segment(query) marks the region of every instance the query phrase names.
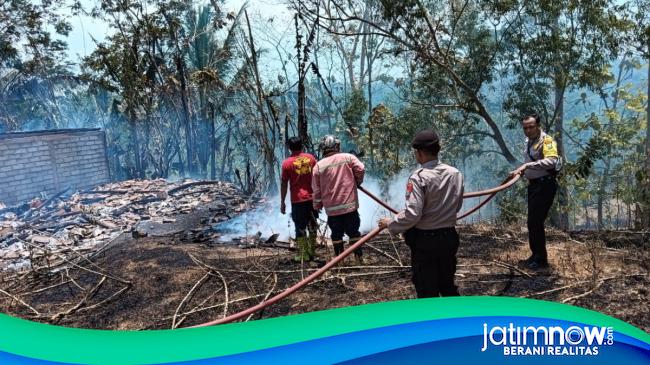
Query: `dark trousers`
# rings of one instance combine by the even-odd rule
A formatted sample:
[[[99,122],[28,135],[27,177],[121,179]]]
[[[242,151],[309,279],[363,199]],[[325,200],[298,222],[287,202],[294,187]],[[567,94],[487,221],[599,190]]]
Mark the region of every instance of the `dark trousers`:
[[[546,241],[544,224],[554,199],[557,189],[557,180],[553,177],[545,177],[539,179],[531,180],[527,190],[528,196],[528,218],[527,223],[529,235],[529,243],[533,260],[540,262],[547,263]]]
[[[291,217],[294,223],[297,238],[306,236],[307,229],[309,229],[310,234],[315,236],[317,227],[318,212],[313,209],[313,201],[308,201],[296,203],[292,203]]]
[[[412,279],[418,298],[425,298],[443,296],[460,296],[458,290],[454,283],[454,278],[457,262],[456,255],[459,245],[459,237],[454,227],[426,231],[413,228],[407,231],[405,235],[405,240],[411,251]]]
[[[360,228],[360,217],[358,211],[352,212],[340,215],[328,217],[328,225],[331,231],[331,237],[335,253],[338,256],[343,250],[343,236],[346,235],[350,238],[350,245],[357,241],[361,235],[359,230]],[[361,248],[357,248],[354,253],[357,256],[361,256],[362,252]]]

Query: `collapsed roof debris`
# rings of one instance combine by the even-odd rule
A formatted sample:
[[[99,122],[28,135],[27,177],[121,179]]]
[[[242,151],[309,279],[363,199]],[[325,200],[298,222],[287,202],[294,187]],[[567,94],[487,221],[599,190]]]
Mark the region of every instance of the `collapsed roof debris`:
[[[216,240],[220,234],[209,225],[225,221],[249,208],[251,204],[235,186],[229,183],[217,181],[200,181],[184,180],[178,183],[171,183],[163,179],[151,180],[132,180],[102,185],[92,190],[82,191],[66,196],[67,191],[63,191],[45,200],[35,199],[27,204],[13,207],[0,206],[0,268],[17,269],[32,265],[41,258],[52,252],[73,250],[82,253],[96,250],[109,243],[123,232],[130,232],[135,237],[153,234],[179,234],[191,240],[197,239],[201,241]],[[211,216],[205,228],[187,231],[182,227],[175,231],[164,231],[165,224],[172,224],[182,215],[204,208],[209,209]]]

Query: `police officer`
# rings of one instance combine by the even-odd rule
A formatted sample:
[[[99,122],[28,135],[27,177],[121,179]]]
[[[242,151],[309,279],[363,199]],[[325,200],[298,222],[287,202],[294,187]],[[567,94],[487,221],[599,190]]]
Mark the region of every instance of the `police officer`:
[[[525,163],[512,172],[510,176],[522,173],[529,182],[527,190],[528,204],[528,218],[527,223],[531,256],[527,259],[519,262],[531,269],[536,269],[548,267],[544,224],[554,199],[557,189],[557,183],[555,175],[561,166],[561,161],[558,154],[557,145],[553,138],[542,130],[540,117],[536,114],[526,115],[521,121],[524,133],[526,137],[526,145],[524,153]]]
[[[404,238],[411,251],[412,279],[418,298],[445,296],[458,296],[459,293],[454,283],[454,276],[456,269],[456,255],[459,244],[459,237],[455,229],[457,212],[461,209],[464,188],[462,174],[454,167],[442,163],[437,159],[440,148],[439,136],[433,130],[425,130],[418,133],[412,141],[415,158],[422,166],[410,176],[406,188],[406,208],[393,218],[381,218],[378,223],[380,227],[387,227],[392,234],[404,233]]]

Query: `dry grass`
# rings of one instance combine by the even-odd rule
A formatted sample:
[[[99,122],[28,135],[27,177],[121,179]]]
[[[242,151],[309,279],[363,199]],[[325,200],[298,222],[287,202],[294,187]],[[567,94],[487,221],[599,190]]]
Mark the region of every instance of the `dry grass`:
[[[288,287],[315,269],[315,265],[302,265],[291,260],[294,253],[284,249],[261,248],[241,249],[235,246],[191,243],[180,243],[171,236],[137,238],[123,237],[91,260],[71,256],[67,270],[49,271],[45,268],[22,273],[6,274],[1,277],[0,310],[10,314],[39,321],[75,327],[111,329],[159,329],[196,324],[247,308]],[[528,256],[526,233],[517,227],[474,226],[462,227],[457,282],[463,295],[504,295],[564,302],[604,312],[650,332],[650,293],[650,257],[647,237],[636,233],[583,233],[568,235],[562,232],[552,232],[549,236],[549,257],[552,267],[548,270],[533,272],[516,266],[516,261]],[[256,319],[368,303],[413,298],[415,294],[410,281],[409,249],[397,238],[384,235],[370,242],[375,249],[365,248],[367,265],[356,267],[352,258],[289,298],[248,319]],[[327,247],[319,247],[318,254],[324,260],[332,255]]]

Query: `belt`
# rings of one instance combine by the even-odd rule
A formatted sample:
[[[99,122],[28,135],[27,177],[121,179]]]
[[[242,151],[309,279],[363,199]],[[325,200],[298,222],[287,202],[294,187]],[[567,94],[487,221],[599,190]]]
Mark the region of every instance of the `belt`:
[[[549,175],[545,176],[533,179],[529,179],[529,183],[532,184],[540,183],[548,181],[554,181],[556,180],[555,176]]]
[[[426,230],[415,228],[411,228],[409,231],[413,234],[420,236],[441,236],[452,233],[456,233],[456,231],[455,227],[443,227],[445,228],[441,228],[430,230]]]

